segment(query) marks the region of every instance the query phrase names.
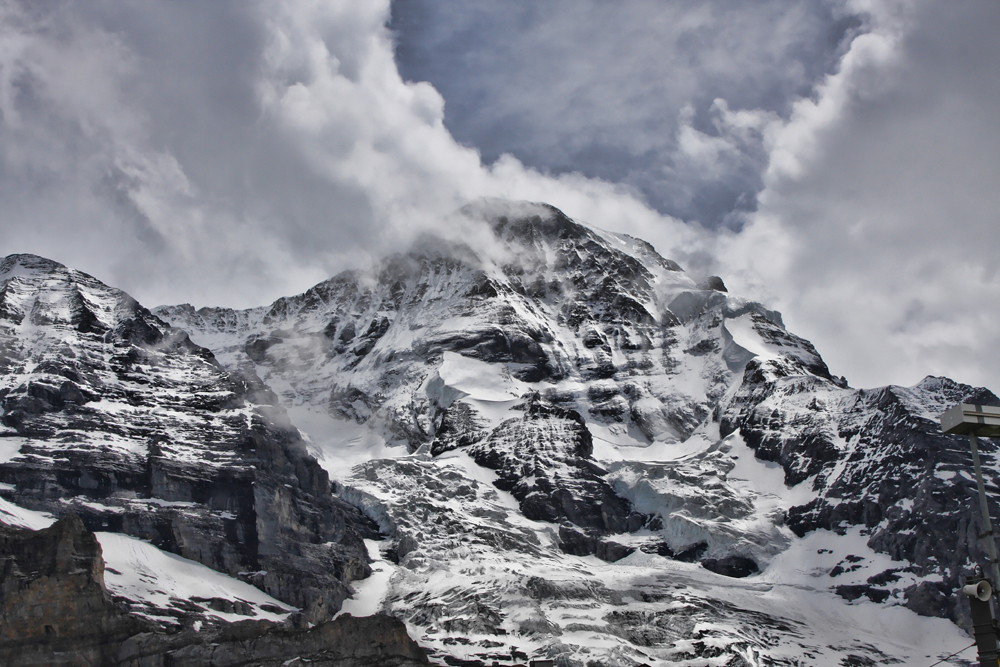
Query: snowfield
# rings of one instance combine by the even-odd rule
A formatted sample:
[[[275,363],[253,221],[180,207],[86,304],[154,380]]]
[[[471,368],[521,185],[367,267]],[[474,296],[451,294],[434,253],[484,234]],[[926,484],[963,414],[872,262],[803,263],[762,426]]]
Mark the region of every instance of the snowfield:
[[[222,574],[193,561],[161,551],[149,543],[121,534],[101,532],[96,535],[101,545],[105,564],[105,584],[111,594],[129,599],[133,613],[161,623],[177,623],[169,611],[179,601],[195,604],[203,609],[204,615],[232,622],[253,618],[280,622],[295,610],[250,585]],[[229,608],[237,611],[222,611]]]

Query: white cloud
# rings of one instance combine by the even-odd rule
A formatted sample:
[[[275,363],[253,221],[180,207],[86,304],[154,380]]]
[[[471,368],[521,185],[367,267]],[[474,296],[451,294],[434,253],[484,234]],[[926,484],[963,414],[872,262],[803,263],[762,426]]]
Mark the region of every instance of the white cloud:
[[[613,26],[594,47],[608,71],[594,73],[578,62],[557,76],[526,81],[525,98],[539,108],[538,132],[562,122],[569,137],[617,118],[645,123],[667,94],[675,111],[656,138],[648,126],[623,138],[626,151],[640,152],[647,137],[665,145],[674,160],[658,175],[680,201],[712,198],[714,183],[758,179],[763,188],[757,213],[748,205],[732,213],[745,230],[712,232],[656,212],[631,176],[614,182],[573,173],[543,173],[506,154],[484,168],[476,150],[456,143],[445,125],[446,102],[430,84],[404,81],[395,65],[388,0],[184,3],[97,0],[36,3],[1,0],[0,10],[0,253],[36,251],[128,289],[144,302],[250,305],[293,293],[439,224],[466,200],[483,195],[546,201],[581,219],[646,238],[693,271],[720,273],[732,290],[759,297],[784,310],[791,329],[815,341],[835,371],[862,385],[915,381],[928,372],[996,386],[1000,364],[987,356],[1000,341],[994,307],[1000,296],[998,197],[1000,141],[991,111],[1000,107],[1000,82],[988,44],[998,18],[987,0],[951,4],[852,2],[833,12],[866,14],[831,74],[812,86],[788,50],[815,29],[812,4],[771,5],[772,44],[738,7],[724,3],[682,12],[664,35],[706,41],[684,47],[698,61],[674,81],[658,80],[648,94],[607,99],[587,91],[569,116],[545,102],[573,89],[573,77],[635,80],[615,90],[652,81],[642,62],[612,57],[628,45],[627,18],[649,17],[654,5],[641,3],[625,18],[588,4],[583,11]],[[786,63],[786,105],[742,103],[740,92],[773,63]],[[579,27],[551,19],[517,37],[519,46],[558,50]],[[699,76],[743,83],[684,112]],[[756,62],[738,39],[736,57],[725,51],[744,29],[768,56]],[[557,132],[550,146],[575,151]]]
[[[435,226],[467,200],[484,195],[534,198],[562,204],[579,217],[614,226],[626,218],[659,219],[623,188],[574,176],[546,177],[507,157],[486,170],[476,151],[456,143],[443,124],[444,100],[430,84],[403,82],[395,65],[391,36],[384,24],[390,11],[388,1],[216,3],[62,2],[42,7],[9,1],[0,6],[3,35],[0,135],[0,214],[5,222],[0,252],[35,252],[63,261],[125,288],[147,303],[190,301],[200,304],[251,305],[301,290],[339,270],[405,244],[420,230]]]
[[[999,80],[983,33],[996,28],[1000,14],[992,2],[968,2],[944,6],[930,3],[871,3],[870,32],[855,38],[839,69],[818,87],[815,99],[802,99],[775,139],[759,212],[742,235],[726,237],[720,261],[741,270],[731,284],[764,295],[785,310],[791,327],[815,342],[833,368],[861,386],[916,382],[926,374],[945,374],[970,383],[1000,386],[1000,364],[993,352],[1000,344],[1000,280],[995,249],[1000,246],[1000,193],[994,185],[1000,178],[1000,133],[987,109],[997,108]]]

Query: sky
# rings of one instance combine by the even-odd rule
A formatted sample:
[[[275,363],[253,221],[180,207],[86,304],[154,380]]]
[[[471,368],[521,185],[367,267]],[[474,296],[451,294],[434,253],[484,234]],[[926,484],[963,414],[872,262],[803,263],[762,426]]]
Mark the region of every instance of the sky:
[[[506,0],[0,0],[0,255],[25,251],[53,258],[126,290],[148,306],[170,303],[243,307],[264,304],[404,246],[422,230],[456,234],[448,214],[474,198],[492,196],[550,202],[580,221],[645,238],[696,276],[721,275],[730,291],[780,309],[790,330],[814,342],[834,372],[860,387],[915,383],[930,373],[1000,390],[1000,128],[1000,3],[995,0],[719,0]]]

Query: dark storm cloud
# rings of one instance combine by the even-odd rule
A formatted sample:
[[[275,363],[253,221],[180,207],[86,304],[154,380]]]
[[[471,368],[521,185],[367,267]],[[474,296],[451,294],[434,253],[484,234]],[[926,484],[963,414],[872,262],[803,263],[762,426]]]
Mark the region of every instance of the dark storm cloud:
[[[612,3],[595,0],[495,2],[491,0],[395,0],[392,25],[397,33],[397,59],[404,78],[431,81],[447,100],[446,123],[458,141],[477,147],[488,162],[509,151],[527,165],[557,173],[572,171],[637,187],[659,211],[714,226],[727,219],[738,224],[733,210],[752,210],[768,158],[763,130],[769,114],[785,119],[796,98],[810,95],[816,82],[835,66],[845,39],[860,24],[857,16],[821,0],[773,0],[751,3],[729,0],[695,3],[661,0]],[[757,124],[735,132],[725,111],[755,110]]]

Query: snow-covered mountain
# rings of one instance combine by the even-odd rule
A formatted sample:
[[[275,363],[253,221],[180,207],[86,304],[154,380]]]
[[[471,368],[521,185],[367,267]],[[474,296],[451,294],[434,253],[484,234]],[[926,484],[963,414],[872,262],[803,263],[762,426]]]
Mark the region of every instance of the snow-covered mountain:
[[[914,387],[859,390],[832,374],[811,343],[787,331],[774,310],[727,293],[721,278],[696,280],[641,240],[588,227],[545,205],[484,200],[462,211],[488,230],[467,245],[428,236],[370,270],[343,273],[301,294],[250,310],[172,306],[149,311],[92,278],[31,256],[10,256],[0,266],[0,513],[0,521],[32,527],[38,512],[79,514],[99,538],[114,574],[105,581],[134,611],[162,624],[230,621],[218,608],[321,622],[341,608],[358,616],[382,611],[400,619],[433,659],[454,665],[511,664],[548,656],[562,665],[857,665],[931,662],[966,645],[964,603],[954,593],[966,570],[983,559],[967,442],[940,434],[936,417],[955,402],[1000,403],[991,392],[931,377]],[[128,575],[154,546],[260,588],[267,600],[227,592],[215,603],[189,592],[183,614]],[[996,449],[983,443],[991,492],[997,491]]]
[[[34,256],[12,255],[0,262],[0,406],[0,494],[25,509],[59,515],[74,511],[91,530],[121,533],[147,540],[154,546],[248,582],[284,602],[256,610],[255,614],[282,619],[295,607],[313,622],[333,615],[348,595],[350,582],[370,574],[363,538],[376,536],[378,530],[357,509],[330,496],[328,476],[311,457],[271,391],[251,373],[222,369],[209,350],[193,344],[184,332],[171,328],[129,297],[87,275]],[[163,608],[146,599],[136,613],[167,623],[189,613],[211,612],[212,596],[207,599]]]

